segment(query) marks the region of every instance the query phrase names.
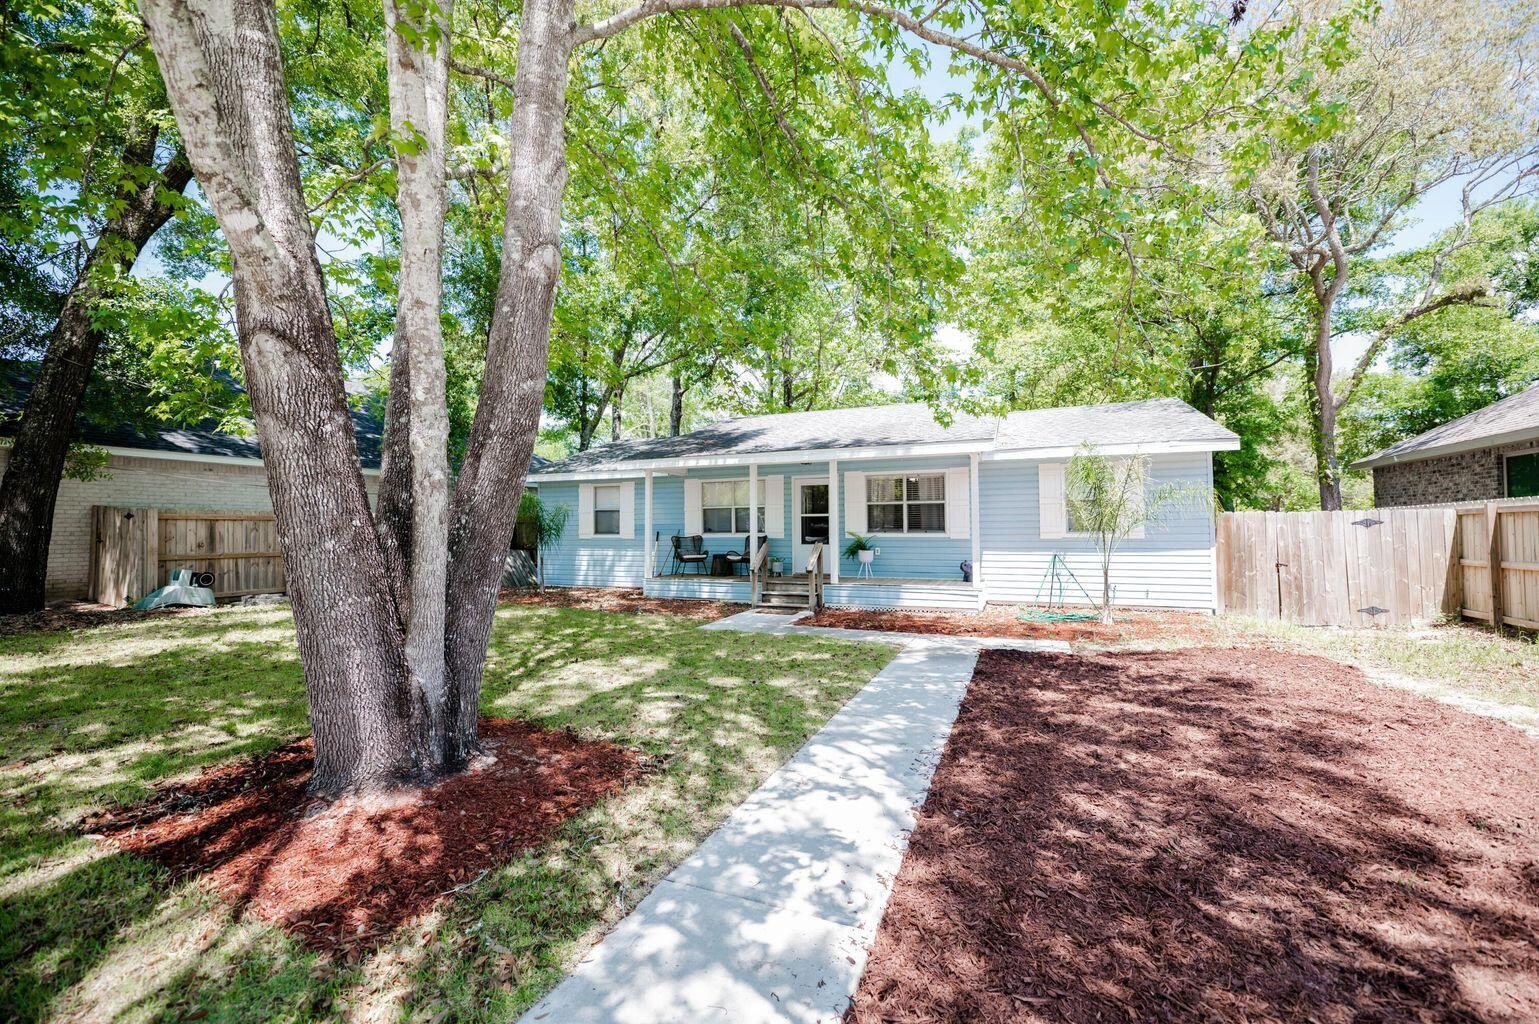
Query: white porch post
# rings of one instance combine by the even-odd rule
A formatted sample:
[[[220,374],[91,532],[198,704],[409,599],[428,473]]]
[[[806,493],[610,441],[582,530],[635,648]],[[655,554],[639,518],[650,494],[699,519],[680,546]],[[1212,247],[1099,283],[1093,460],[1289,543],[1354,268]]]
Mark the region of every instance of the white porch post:
[[[645,578],[650,579],[655,576],[655,546],[653,538],[654,530],[653,505],[653,471],[649,469],[644,472],[644,566]]]
[[[757,552],[758,522],[758,467],[756,462],[749,462],[749,503],[750,519],[746,550],[751,568],[753,557]]]
[[[979,454],[975,452],[970,454],[970,474],[969,478],[970,490],[969,512],[970,516],[969,530],[971,539],[971,560],[973,569],[972,578],[975,586],[981,584],[981,565],[980,494],[979,473],[980,461]]]
[[[830,584],[838,584],[840,580],[840,540],[842,536],[839,515],[842,507],[840,497],[840,485],[837,460],[830,460],[828,464],[829,486]]]

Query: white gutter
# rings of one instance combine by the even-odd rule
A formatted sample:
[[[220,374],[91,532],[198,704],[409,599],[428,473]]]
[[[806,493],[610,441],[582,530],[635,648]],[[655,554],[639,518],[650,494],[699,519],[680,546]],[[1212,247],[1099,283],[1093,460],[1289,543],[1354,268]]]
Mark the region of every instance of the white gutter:
[[[649,460],[640,459],[622,465],[610,464],[590,470],[529,474],[530,482],[562,482],[639,478],[646,472],[746,466],[750,463],[802,463],[872,459],[929,457],[977,454],[982,461],[1040,460],[1071,457],[1082,449],[1083,445],[996,450],[993,442],[968,441],[839,449],[817,449]],[[1170,454],[1239,450],[1239,439],[1222,440],[1155,442],[1095,446],[1098,452],[1109,455]]]

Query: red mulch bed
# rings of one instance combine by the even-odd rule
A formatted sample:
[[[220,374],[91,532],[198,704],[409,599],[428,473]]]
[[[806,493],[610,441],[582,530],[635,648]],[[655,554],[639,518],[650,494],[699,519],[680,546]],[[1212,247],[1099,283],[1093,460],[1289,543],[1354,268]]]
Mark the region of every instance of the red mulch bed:
[[[1181,635],[1195,644],[1214,639],[1212,615],[1178,612],[1117,611],[1115,623],[1108,627],[1093,620],[1049,623],[1021,621],[1019,605],[990,605],[980,612],[919,613],[895,611],[864,611],[824,609],[801,624],[842,628],[964,636],[1042,639],[1111,644]]]
[[[193,782],[165,789],[141,804],[88,821],[86,830],[107,835],[121,848],[167,866],[177,877],[202,876],[242,914],[278,924],[314,947],[352,952],[373,946],[457,887],[506,862],[515,852],[544,842],[568,819],[632,782],[643,771],[636,753],[613,744],[582,740],[571,732],[543,730],[513,719],[484,719],[481,740],[496,759],[421,792],[380,795],[316,809],[306,791],[313,765],[309,738],[293,742],[263,756],[207,769]]]
[[[849,1022],[1192,1021],[1539,1021],[1539,744],[1506,725],[1365,681],[1357,671],[1326,660],[1274,651],[1200,649],[1080,657],[1000,651],[983,653],[922,813],[849,1017]]]
[[[548,587],[543,595],[535,589],[505,589],[500,594],[499,603],[503,605],[544,606],[630,613],[646,612],[676,615],[703,621],[713,621],[744,610],[746,605],[727,602],[647,598],[639,588],[566,588]]]
[[[116,609],[110,606],[86,601],[62,601],[49,604],[41,611],[16,615],[0,615],[0,636],[90,629],[110,625],[117,625],[149,618],[168,618],[206,614],[208,609],[188,607],[166,608],[142,612],[130,608]]]

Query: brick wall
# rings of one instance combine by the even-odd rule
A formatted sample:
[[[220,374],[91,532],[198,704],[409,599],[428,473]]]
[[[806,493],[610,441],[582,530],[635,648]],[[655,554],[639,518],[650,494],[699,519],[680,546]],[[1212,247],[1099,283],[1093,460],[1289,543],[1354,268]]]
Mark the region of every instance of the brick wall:
[[[48,599],[85,597],[87,592],[92,542],[90,509],[95,505],[168,509],[204,509],[267,511],[271,509],[265,474],[262,467],[113,455],[100,479],[87,482],[67,479],[62,482],[56,506],[45,591]],[[377,484],[377,476],[365,477],[372,497]],[[4,469],[9,453],[0,448],[0,472]]]
[[[1535,449],[1535,441],[1525,441],[1439,457],[1378,467],[1373,470],[1375,506],[1384,507],[1490,500],[1504,497],[1504,456]]]

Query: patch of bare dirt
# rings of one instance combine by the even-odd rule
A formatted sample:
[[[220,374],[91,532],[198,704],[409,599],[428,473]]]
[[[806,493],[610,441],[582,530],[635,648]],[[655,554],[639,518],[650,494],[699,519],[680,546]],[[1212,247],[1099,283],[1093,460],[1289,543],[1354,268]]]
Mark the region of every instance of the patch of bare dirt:
[[[148,618],[162,618],[206,614],[208,609],[189,607],[162,608],[151,611],[136,611],[130,608],[117,609],[107,605],[84,601],[62,601],[49,604],[41,611],[17,615],[0,615],[0,635],[13,635],[90,629],[133,622]]]
[[[1040,622],[1020,619],[1020,605],[989,605],[979,612],[920,613],[897,611],[865,611],[824,609],[801,624],[830,627],[962,636],[1057,640],[1111,645],[1179,636],[1197,644],[1214,640],[1213,616],[1196,613],[1141,611],[1117,611],[1116,620],[1110,627],[1093,620],[1057,622]]]
[[[1265,650],[1197,650],[1076,656],[984,651],[924,806],[848,1022],[1201,1021],[1535,1021],[1539,1010],[1539,745],[1505,725],[1367,682],[1357,671],[1323,659]]]
[[[167,788],[141,804],[90,820],[85,830],[105,835],[121,849],[149,858],[181,877],[201,876],[239,912],[279,925],[314,947],[352,951],[369,948],[461,886],[509,860],[515,852],[544,842],[568,819],[634,781],[643,770],[636,753],[609,743],[582,740],[571,732],[545,730],[511,719],[484,719],[480,738],[495,760],[426,789],[340,802],[317,810],[305,791],[313,769],[310,739],[298,740],[260,757],[210,768],[189,784]]]
[[[676,615],[702,621],[714,621],[745,610],[747,605],[728,602],[647,598],[639,588],[566,588],[548,587],[543,594],[532,588],[503,589],[498,603],[508,605],[563,607],[626,613],[656,613]]]

